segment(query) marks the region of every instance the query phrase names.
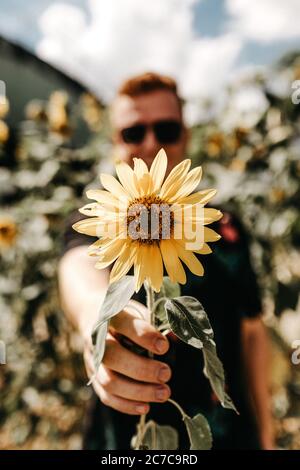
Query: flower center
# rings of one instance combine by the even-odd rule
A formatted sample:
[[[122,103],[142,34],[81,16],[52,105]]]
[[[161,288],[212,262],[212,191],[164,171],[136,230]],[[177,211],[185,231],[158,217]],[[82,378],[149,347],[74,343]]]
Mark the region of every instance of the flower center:
[[[162,239],[170,239],[174,226],[174,216],[173,211],[170,210],[170,206],[159,197],[155,195],[147,195],[135,199],[132,201],[127,210],[127,235],[133,239],[141,243],[152,244]]]

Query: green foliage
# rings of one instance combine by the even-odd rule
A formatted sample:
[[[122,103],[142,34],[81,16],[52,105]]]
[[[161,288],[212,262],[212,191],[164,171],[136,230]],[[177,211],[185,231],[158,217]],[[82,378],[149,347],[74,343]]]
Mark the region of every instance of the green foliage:
[[[180,295],[180,284],[171,282],[167,276],[164,276],[161,291],[155,295],[155,300],[154,309],[155,313],[156,323],[159,328],[166,328],[169,326],[165,308],[165,304],[168,298],[176,297]]]
[[[97,372],[101,363],[105,349],[105,341],[108,329],[109,320],[123,310],[126,305],[127,305],[133,294],[135,289],[134,277],[127,275],[120,279],[120,280],[109,285],[103,304],[101,306],[99,314],[99,318],[93,330],[92,335],[94,350],[94,359],[95,371]],[[90,382],[94,379],[92,378]]]
[[[15,129],[10,129],[10,139],[0,145],[0,198],[1,202],[0,227],[0,339],[5,342],[7,350],[7,364],[0,367],[0,440],[2,449],[23,448],[80,448],[81,441],[82,416],[85,404],[91,395],[91,390],[86,385],[86,374],[83,367],[81,339],[70,327],[61,309],[57,289],[57,275],[58,261],[62,252],[62,238],[67,216],[81,205],[85,187],[98,177],[99,164],[107,153],[107,143],[104,126],[101,132],[88,130],[84,138],[77,133],[76,126],[91,111],[85,95],[81,97],[75,107],[57,103],[57,96],[43,102],[32,101],[26,110],[26,119]],[[54,119],[55,106],[60,116],[59,121]],[[46,113],[52,107],[52,117]]]
[[[225,390],[225,378],[223,366],[217,355],[213,331],[206,313],[200,302],[195,298],[187,296],[183,296],[167,300],[165,307],[171,329],[181,340],[192,346],[203,350],[205,366],[205,374],[209,380],[212,387],[224,408],[230,408],[236,411],[235,406]]]
[[[174,450],[178,449],[178,435],[177,431],[173,427],[165,425],[159,425],[155,422],[153,420],[149,420],[145,425],[142,437],[141,436],[140,448],[146,449],[157,450]],[[138,443],[137,435],[134,435],[131,441],[131,446],[134,450]]]
[[[209,425],[206,419],[203,415],[199,414],[191,418],[185,415],[183,419],[187,429],[189,436],[191,444],[190,450],[210,450],[212,447],[212,437]]]

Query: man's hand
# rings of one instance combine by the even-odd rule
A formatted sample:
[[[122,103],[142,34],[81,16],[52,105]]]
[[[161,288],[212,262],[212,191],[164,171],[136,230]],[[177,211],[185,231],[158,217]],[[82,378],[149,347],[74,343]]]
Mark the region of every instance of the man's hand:
[[[171,378],[171,368],[165,363],[139,355],[124,347],[118,339],[118,335],[123,335],[138,345],[155,354],[165,354],[169,347],[169,341],[147,321],[144,316],[140,315],[136,312],[131,312],[128,308],[124,310],[112,319],[106,341],[105,353],[98,372],[93,382],[93,388],[103,403],[123,413],[134,415],[143,414],[149,412],[149,402],[165,402],[171,395],[170,387],[165,383]],[[93,361],[91,338],[89,334],[85,334],[84,361],[89,379],[95,372]],[[143,308],[145,314],[146,308],[139,304]]]

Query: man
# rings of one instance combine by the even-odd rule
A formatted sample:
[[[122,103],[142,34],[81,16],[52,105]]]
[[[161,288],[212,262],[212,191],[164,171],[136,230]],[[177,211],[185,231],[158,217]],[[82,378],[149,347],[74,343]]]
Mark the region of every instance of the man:
[[[212,393],[208,380],[204,377],[202,352],[178,340],[171,335],[167,338],[158,332],[143,319],[139,313],[145,314],[143,294],[137,295],[121,313],[112,320],[106,343],[105,355],[93,386],[98,398],[90,414],[86,435],[85,447],[97,449],[129,448],[140,415],[149,412],[148,417],[160,423],[174,425],[180,432],[180,448],[188,448],[188,442],[180,415],[167,400],[171,396],[192,416],[199,412],[205,414],[211,425],[214,439],[214,448],[255,448],[272,449],[273,443],[270,404],[267,381],[268,373],[267,360],[268,350],[266,334],[261,318],[261,306],[255,278],[250,263],[246,236],[237,219],[226,211],[224,217],[213,226],[223,237],[214,247],[214,254],[200,257],[205,269],[205,276],[200,278],[187,272],[187,283],[181,289],[182,295],[191,295],[199,298],[207,311],[214,329],[218,352],[224,366],[228,391],[240,412],[239,416],[232,411],[223,409]],[[114,154],[131,165],[133,156],[141,157],[149,166],[161,147],[166,150],[169,162],[168,171],[184,158],[188,139],[188,132],[183,121],[181,101],[177,93],[176,83],[170,78],[151,73],[147,73],[126,81],[120,88],[111,108],[111,120],[113,131]],[[92,243],[92,238],[76,233],[69,228],[66,233],[66,247],[59,268],[59,279],[62,302],[66,315],[84,338],[84,358],[88,377],[94,372],[90,334],[96,319],[108,285],[108,270],[97,271],[94,266],[95,260],[87,255],[87,245]],[[134,352],[128,347],[128,340],[155,354],[153,359]]]

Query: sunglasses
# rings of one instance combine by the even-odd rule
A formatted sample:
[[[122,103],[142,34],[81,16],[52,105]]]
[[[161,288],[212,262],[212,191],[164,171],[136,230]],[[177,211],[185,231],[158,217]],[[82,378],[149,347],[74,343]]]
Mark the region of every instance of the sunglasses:
[[[141,123],[135,125],[121,130],[120,133],[124,142],[131,144],[140,144],[144,139],[149,128],[153,130],[156,140],[161,144],[172,144],[177,143],[181,135],[182,128],[182,124],[180,121],[172,120],[160,120],[148,125]]]

